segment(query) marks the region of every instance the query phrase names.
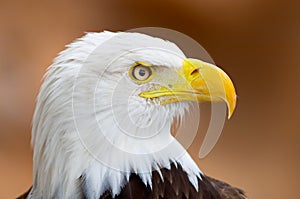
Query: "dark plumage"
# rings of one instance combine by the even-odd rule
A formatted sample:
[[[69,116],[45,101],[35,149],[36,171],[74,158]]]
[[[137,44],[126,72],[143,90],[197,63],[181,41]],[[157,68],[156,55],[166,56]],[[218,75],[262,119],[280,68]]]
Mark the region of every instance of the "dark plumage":
[[[197,192],[190,182],[186,173],[182,169],[180,165],[175,166],[173,163],[170,170],[164,168],[160,170],[163,176],[163,181],[157,171],[152,171],[152,182],[153,186],[152,189],[144,184],[140,178],[135,174],[131,174],[129,181],[122,189],[119,195],[113,197],[110,191],[106,191],[99,199],[246,199],[245,193],[240,189],[233,187],[226,183],[204,175],[200,175],[202,179],[198,179],[198,187],[199,191]],[[27,195],[29,194],[30,190],[18,198],[16,199],[26,199]],[[85,185],[84,178],[81,178],[82,182],[83,190]],[[89,199],[85,195],[82,199]]]
[[[150,186],[146,187],[140,178],[136,175],[132,174],[129,181],[122,189],[121,193],[114,198],[108,191],[104,193],[101,197],[101,199],[121,199],[125,198],[132,199],[136,199],[140,198],[147,199],[247,199],[243,191],[237,188],[233,187],[226,183],[219,181],[207,176],[201,175],[202,179],[198,179],[198,187],[199,191],[197,192],[190,182],[186,173],[182,169],[180,165],[175,166],[173,163],[170,170],[165,168],[161,169],[162,174],[164,178],[163,181],[157,171],[152,171],[152,182],[153,186],[151,191]]]

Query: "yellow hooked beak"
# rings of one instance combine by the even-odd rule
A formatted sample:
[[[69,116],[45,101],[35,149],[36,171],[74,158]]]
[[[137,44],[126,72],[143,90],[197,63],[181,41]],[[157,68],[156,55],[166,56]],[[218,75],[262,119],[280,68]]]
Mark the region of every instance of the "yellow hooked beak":
[[[174,102],[182,101],[186,100],[202,102],[203,101],[225,101],[227,105],[228,109],[228,118],[232,117],[236,104],[236,94],[234,86],[231,80],[225,72],[216,66],[196,59],[185,59],[182,64],[182,68],[177,71],[179,75],[176,77],[172,77],[167,83],[168,87],[162,87],[158,89],[140,93],[140,96],[146,98],[156,98],[165,97],[161,100],[161,104],[166,104]]]

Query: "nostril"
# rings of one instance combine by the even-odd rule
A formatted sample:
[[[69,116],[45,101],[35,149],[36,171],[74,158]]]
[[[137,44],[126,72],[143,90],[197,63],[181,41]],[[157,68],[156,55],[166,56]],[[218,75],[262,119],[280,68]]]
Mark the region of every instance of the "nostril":
[[[199,69],[194,69],[190,74],[191,76],[195,76],[199,74]]]

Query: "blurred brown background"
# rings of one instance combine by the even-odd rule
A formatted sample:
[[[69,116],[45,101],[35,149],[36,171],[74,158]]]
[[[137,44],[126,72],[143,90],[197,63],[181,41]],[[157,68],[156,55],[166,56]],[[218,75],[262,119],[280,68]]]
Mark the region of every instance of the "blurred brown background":
[[[256,0],[230,1],[216,0],[208,1],[186,0],[144,1],[132,0],[99,1],[59,0],[45,1],[29,0],[25,1],[9,0],[0,0],[0,170],[0,198],[13,198],[31,186],[32,180],[32,152],[30,148],[30,136],[31,120],[37,94],[44,71],[51,63],[53,58],[69,43],[87,31],[101,31],[105,29],[114,31],[147,26],[157,26],[173,29],[189,35],[203,45],[213,58],[215,62],[229,73],[235,83],[238,94],[238,106],[232,119],[226,122],[222,136],[214,150],[204,159],[198,160],[197,155],[201,141],[194,143],[190,150],[198,161],[201,169],[206,173],[245,189],[251,199],[270,199],[297,198],[300,184],[300,120],[300,47],[300,1],[284,0],[275,1],[269,0]]]

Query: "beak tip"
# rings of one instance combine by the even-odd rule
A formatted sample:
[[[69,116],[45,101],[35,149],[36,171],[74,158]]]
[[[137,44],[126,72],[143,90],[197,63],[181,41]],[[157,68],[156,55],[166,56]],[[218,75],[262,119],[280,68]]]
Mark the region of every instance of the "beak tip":
[[[234,112],[236,107],[237,96],[236,94],[233,98],[233,99],[231,103],[229,102],[227,102],[228,112],[228,118],[229,120],[232,116]]]
[[[232,117],[234,110],[229,110],[228,108],[228,117],[227,115],[228,120]]]

